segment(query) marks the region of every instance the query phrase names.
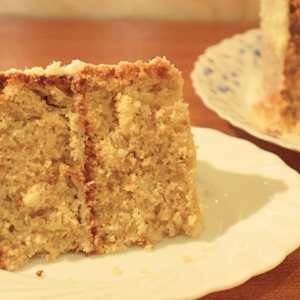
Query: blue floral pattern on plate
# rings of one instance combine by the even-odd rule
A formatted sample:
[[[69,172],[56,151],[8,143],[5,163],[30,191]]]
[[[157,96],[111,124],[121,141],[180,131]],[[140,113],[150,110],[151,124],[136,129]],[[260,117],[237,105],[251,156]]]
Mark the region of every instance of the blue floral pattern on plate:
[[[265,126],[253,112],[253,105],[262,100],[263,95],[262,86],[262,68],[261,45],[261,34],[260,29],[252,29],[242,34],[238,34],[228,39],[222,41],[218,44],[208,48],[203,55],[200,55],[194,66],[191,76],[192,82],[197,95],[199,96],[207,107],[214,111],[222,118],[241,129],[256,137],[292,150],[300,151],[300,137],[294,134],[285,133],[280,136],[275,136],[266,130]]]

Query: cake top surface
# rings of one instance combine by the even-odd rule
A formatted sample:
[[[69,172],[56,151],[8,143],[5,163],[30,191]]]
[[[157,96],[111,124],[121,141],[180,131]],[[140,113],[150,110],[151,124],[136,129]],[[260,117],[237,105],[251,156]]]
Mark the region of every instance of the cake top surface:
[[[73,60],[71,64],[64,66],[61,65],[61,62],[55,61],[51,64],[46,67],[45,69],[41,67],[25,68],[24,70],[12,68],[4,72],[6,76],[12,73],[22,73],[28,75],[36,74],[37,75],[56,75],[60,76],[61,75],[72,76],[77,72],[84,68],[84,66],[88,64],[79,60]]]
[[[71,77],[77,74],[87,66],[93,66],[93,64],[83,62],[83,61],[77,59],[72,61],[69,65],[62,66],[62,63],[58,61],[53,61],[53,63],[47,66],[45,69],[41,67],[25,68],[24,70],[12,68],[6,71],[0,73],[4,73],[5,75],[9,75],[15,73],[19,73],[27,75],[41,75],[50,76],[50,75]],[[170,62],[165,58],[157,57],[149,61],[149,64],[159,64],[170,65]],[[118,64],[119,66],[128,64],[130,63],[126,61],[122,61]],[[110,65],[101,64],[97,66],[112,66]],[[142,63],[140,60],[135,63]]]

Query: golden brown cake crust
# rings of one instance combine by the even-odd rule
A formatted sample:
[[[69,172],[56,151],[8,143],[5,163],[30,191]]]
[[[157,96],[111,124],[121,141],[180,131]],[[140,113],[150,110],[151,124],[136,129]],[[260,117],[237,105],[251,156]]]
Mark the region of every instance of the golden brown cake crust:
[[[65,91],[69,90],[69,94],[71,94],[71,90],[70,89],[71,83],[70,78],[67,78],[67,76],[59,76],[51,75],[47,76],[45,75],[41,76],[33,75],[28,75],[21,73],[12,73],[6,76],[2,73],[2,82],[4,82],[9,81],[12,85],[12,83],[19,84],[24,84],[30,87],[31,88],[45,86],[49,85],[52,86],[56,86],[63,89]],[[1,75],[0,77],[0,83],[1,81]]]

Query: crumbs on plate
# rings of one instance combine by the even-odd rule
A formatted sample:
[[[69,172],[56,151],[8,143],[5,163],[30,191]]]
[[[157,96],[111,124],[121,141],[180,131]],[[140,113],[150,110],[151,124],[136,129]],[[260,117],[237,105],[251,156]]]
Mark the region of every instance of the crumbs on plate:
[[[210,189],[206,189],[204,192],[204,194],[205,196],[209,195],[210,191]]]
[[[43,275],[44,271],[42,270],[38,270],[36,273],[37,276],[40,277]]]
[[[115,266],[112,271],[112,275],[115,276],[120,276],[124,273],[120,270],[119,266]]]
[[[211,248],[211,246],[209,245],[201,250],[203,251],[201,252],[205,252],[204,253],[210,250]]]
[[[140,270],[140,273],[144,275],[150,275],[151,274],[149,270],[147,269],[142,269],[144,270]]]
[[[182,258],[185,263],[190,263],[192,260],[191,256],[189,255],[182,255]]]

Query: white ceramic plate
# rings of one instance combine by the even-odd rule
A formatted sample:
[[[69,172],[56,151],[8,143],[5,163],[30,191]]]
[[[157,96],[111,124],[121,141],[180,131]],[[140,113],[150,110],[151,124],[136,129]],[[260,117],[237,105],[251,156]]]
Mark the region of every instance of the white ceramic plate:
[[[152,300],[174,300],[195,299],[209,293],[237,286],[253,276],[274,268],[290,253],[300,245],[300,175],[290,168],[276,155],[264,151],[249,142],[228,136],[211,129],[193,128],[196,144],[200,146],[198,153],[198,171],[196,182],[207,206],[207,212],[204,224],[204,230],[197,240],[184,237],[169,238],[156,245],[152,253],[133,247],[126,252],[118,254],[86,257],[74,254],[63,255],[54,263],[47,263],[42,259],[33,259],[22,271],[14,272],[0,271],[0,300],[30,299],[35,300],[45,299],[58,300],[115,300],[119,299]],[[124,274],[116,277],[111,274],[116,265]],[[35,275],[38,270],[44,270],[42,278]],[[192,262],[186,263],[182,256],[190,257]]]
[[[273,143],[292,150],[300,151],[300,136],[292,134],[284,133],[280,136],[275,136],[265,130],[265,126],[253,112],[252,106],[263,99],[262,86],[262,59],[260,51],[261,41],[260,29],[253,29],[224,40],[218,44],[208,48],[203,55],[200,55],[194,66],[191,76],[194,89],[207,107],[214,111],[222,118],[228,121],[233,125],[260,139]]]

